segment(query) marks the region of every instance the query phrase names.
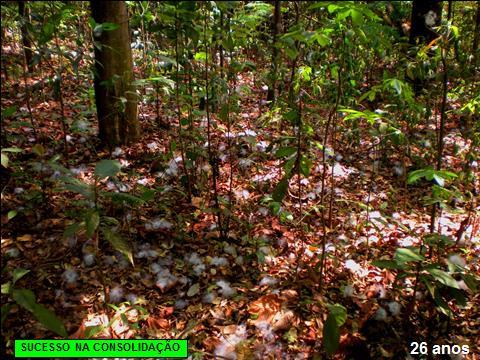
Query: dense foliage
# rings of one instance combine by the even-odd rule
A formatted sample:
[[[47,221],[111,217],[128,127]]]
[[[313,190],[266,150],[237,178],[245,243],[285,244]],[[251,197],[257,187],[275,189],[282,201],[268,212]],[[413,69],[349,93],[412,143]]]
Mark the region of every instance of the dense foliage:
[[[6,345],[2,350],[11,355],[14,339],[63,337],[84,338],[188,338],[191,357],[240,359],[261,358],[407,358],[413,343],[468,345],[470,359],[479,353],[480,185],[478,164],[480,160],[479,3],[471,1],[431,2],[444,13],[421,15],[428,27],[425,37],[411,35],[412,2],[208,1],[127,1],[134,80],[121,74],[99,82],[101,68],[115,69],[121,56],[100,59],[102,33],[114,36],[122,24],[94,21],[88,2],[1,2],[2,37],[1,104],[2,337]],[[123,118],[135,113],[135,136],[122,136],[122,128],[107,131],[110,112]],[[114,95],[99,103],[99,85]],[[97,111],[108,101],[108,113]]]

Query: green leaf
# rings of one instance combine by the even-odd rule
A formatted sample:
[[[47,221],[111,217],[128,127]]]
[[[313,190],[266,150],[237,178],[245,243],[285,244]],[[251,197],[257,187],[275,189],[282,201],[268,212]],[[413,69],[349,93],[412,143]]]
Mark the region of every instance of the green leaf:
[[[12,289],[12,285],[10,281],[7,282],[2,284],[1,287],[1,294],[9,294]]]
[[[117,29],[121,27],[119,25],[115,23],[105,22],[100,25],[103,31],[112,31]]]
[[[189,288],[187,292],[187,296],[191,297],[194,296],[199,293],[200,287],[199,283],[196,283]]]
[[[461,274],[461,276],[468,288],[474,292],[477,292],[478,288],[478,278],[470,274]]]
[[[207,56],[205,52],[197,52],[194,57],[195,60],[200,61],[205,61],[207,58]]]
[[[12,298],[21,306],[33,313],[35,309],[36,301],[34,293],[30,290],[26,289],[14,289],[12,293]]]
[[[116,175],[120,172],[121,168],[121,164],[116,160],[100,160],[102,161],[98,162],[95,168],[94,175],[98,177],[99,178],[103,178],[112,177]]]
[[[275,156],[278,158],[287,157],[292,155],[297,152],[297,148],[293,147],[282,147],[276,151]]]
[[[396,249],[395,255],[394,257],[397,263],[412,262],[420,261],[424,260],[424,257],[411,249],[405,248],[398,248],[399,249]]]
[[[90,200],[94,200],[94,194],[93,190],[91,186],[77,179],[72,178],[68,178],[65,185],[65,189],[71,191],[78,193],[82,195],[86,198]]]
[[[97,325],[95,326],[88,326],[85,328],[85,332],[84,335],[86,339],[89,339],[93,337],[103,331],[106,327],[105,325]]]
[[[308,177],[310,174],[310,170],[312,166],[312,162],[309,158],[304,155],[302,155],[300,161],[300,172],[306,177]]]
[[[372,260],[372,265],[376,266],[383,269],[403,269],[404,267],[400,264],[393,260],[374,260],[373,262]]]
[[[17,281],[30,272],[30,270],[25,269],[21,268],[17,268],[12,271],[12,285],[14,285]]]
[[[19,153],[23,151],[21,148],[15,147],[9,147],[7,148],[3,148],[2,147],[1,152],[4,152]]]
[[[438,175],[440,174],[433,174],[433,178],[437,184],[441,187],[444,187],[445,183],[445,179],[440,176]]]
[[[427,271],[431,274],[434,279],[447,286],[454,288],[459,289],[457,282],[451,275],[444,271],[439,269],[431,268],[433,269],[427,269]]]
[[[338,324],[337,326],[337,321],[335,317],[329,314],[324,324],[323,331],[323,344],[328,355],[333,355],[336,351],[338,349],[340,337],[340,332]]]
[[[39,304],[35,304],[32,312],[39,322],[47,328],[47,329],[52,331],[58,335],[66,338],[68,335],[65,329],[63,322],[56,316],[54,312]]]
[[[80,223],[74,223],[67,226],[65,230],[64,229],[63,237],[66,238],[74,236],[84,223],[84,222]]]
[[[277,185],[274,190],[272,194],[272,198],[277,202],[281,202],[285,196],[288,188],[288,178],[283,178]]]
[[[17,211],[15,210],[10,210],[7,214],[7,219],[10,220],[16,216],[17,215]]]
[[[0,155],[1,157],[1,165],[6,168],[8,168],[9,160],[7,155],[2,152]]]
[[[330,316],[332,316],[335,320],[338,327],[341,327],[345,322],[347,318],[347,309],[343,306],[339,304],[335,304],[333,305],[328,305],[329,315]]]
[[[363,23],[363,15],[358,10],[352,9],[350,11],[350,15],[352,19],[352,23],[356,26],[361,26]]]
[[[132,251],[129,245],[118,233],[114,232],[108,227],[101,227],[101,230],[105,238],[112,246],[116,250],[120,252],[127,257],[133,266],[134,266]]]
[[[1,115],[3,119],[4,118],[9,117],[14,114],[17,110],[16,106],[11,106],[9,107],[8,107],[4,110],[1,111]],[[3,152],[3,149],[2,150]]]
[[[98,211],[92,211],[87,214],[85,218],[86,231],[86,235],[87,239],[90,239],[94,234],[99,225],[100,221],[100,217]]]
[[[120,203],[124,203],[135,206],[140,205],[144,203],[144,199],[125,193],[103,192],[102,195],[106,196],[104,197],[109,197],[113,202]]]

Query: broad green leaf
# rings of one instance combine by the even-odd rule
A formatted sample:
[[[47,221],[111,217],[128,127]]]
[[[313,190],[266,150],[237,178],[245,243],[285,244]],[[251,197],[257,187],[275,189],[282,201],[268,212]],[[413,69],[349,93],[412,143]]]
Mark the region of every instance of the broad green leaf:
[[[330,316],[332,316],[335,320],[338,327],[341,327],[345,322],[347,318],[347,309],[343,306],[339,304],[335,304],[333,305],[328,305],[329,315]]]
[[[352,23],[356,26],[361,26],[363,23],[363,16],[361,12],[357,10],[353,9],[350,10],[350,15],[352,19]]]
[[[0,155],[1,157],[1,165],[6,168],[8,168],[9,162],[8,156],[2,152]]]
[[[30,270],[21,268],[17,268],[12,271],[12,285],[14,285],[17,281],[30,272]]]
[[[438,290],[434,283],[431,282],[431,280],[423,276],[419,277],[425,284],[429,292],[437,305],[437,309],[442,313],[448,317],[451,317],[453,314],[448,304],[443,298],[441,294]]]
[[[2,147],[1,152],[4,152],[19,153],[23,151],[21,148],[15,147],[9,147],[7,148],[3,148]]]
[[[411,262],[415,261],[420,261],[424,260],[424,257],[411,249],[407,248],[399,248],[397,249],[396,250],[395,255],[394,257],[397,263]]]
[[[287,157],[292,155],[297,152],[297,148],[293,147],[284,147],[280,148],[276,151],[275,156],[278,158]]]
[[[376,266],[383,269],[403,269],[403,266],[395,261],[393,260],[374,260],[373,262],[372,260],[372,265]]]
[[[474,292],[477,292],[478,288],[478,279],[474,276],[470,274],[461,274],[461,276],[468,288]]]
[[[17,110],[16,106],[11,106],[9,107],[8,107],[4,110],[1,111],[1,114],[2,118],[7,117],[9,117],[14,114]],[[3,149],[2,150],[3,152]]]
[[[63,322],[56,316],[54,312],[39,304],[35,304],[32,312],[39,322],[43,325],[49,330],[50,330],[58,335],[66,338],[68,335],[65,329]]]
[[[29,311],[33,313],[35,309],[36,301],[34,293],[30,290],[26,289],[14,289],[12,293],[12,298],[20,305]]]
[[[101,230],[106,240],[111,244],[113,248],[121,253],[127,257],[134,267],[133,255],[129,245],[118,233],[114,232],[108,227],[101,227]]]
[[[312,162],[309,158],[304,155],[302,155],[300,161],[300,172],[306,177],[308,177],[310,174],[310,170],[312,166]]]
[[[98,211],[92,211],[87,214],[85,218],[86,235],[87,239],[90,239],[94,234],[99,225],[100,221],[100,217]]]
[[[85,329],[84,335],[86,339],[89,339],[102,332],[106,327],[105,325],[97,325],[95,326],[87,326]]]
[[[194,57],[195,60],[200,61],[205,61],[207,57],[206,53],[204,52],[197,52]]]
[[[273,191],[272,196],[273,199],[277,202],[281,202],[285,196],[288,188],[288,178],[283,178],[277,185]]]
[[[10,220],[16,216],[17,215],[17,211],[15,210],[11,210],[7,213],[7,217],[9,221]]]
[[[337,321],[333,315],[329,314],[324,324],[323,331],[323,344],[328,355],[333,355],[336,351],[338,349],[340,337],[340,332],[338,324],[337,326]]]
[[[111,177],[116,175],[120,172],[121,168],[121,164],[116,160],[100,160],[102,161],[98,162],[95,168],[94,175],[101,179],[104,178]]]
[[[427,271],[431,274],[434,279],[447,286],[454,288],[459,289],[457,282],[451,275],[444,271],[439,269],[431,268],[433,269],[427,269]]]
[[[199,283],[196,283],[189,288],[187,292],[187,296],[191,297],[194,296],[199,293],[200,287]]]

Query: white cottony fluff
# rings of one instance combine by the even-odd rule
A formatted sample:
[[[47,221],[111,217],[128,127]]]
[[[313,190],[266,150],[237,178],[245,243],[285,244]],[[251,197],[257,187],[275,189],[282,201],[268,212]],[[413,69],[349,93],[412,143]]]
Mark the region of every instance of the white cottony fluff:
[[[237,255],[236,249],[233,245],[229,244],[225,244],[224,247],[224,252],[230,255],[235,256]]]
[[[69,284],[73,284],[77,281],[78,277],[78,272],[73,269],[67,269],[62,275],[65,281]]]
[[[211,260],[210,264],[214,266],[224,266],[228,265],[228,262],[226,258],[222,257],[213,257]]]
[[[112,152],[112,156],[117,157],[122,155],[123,154],[123,150],[119,147],[116,147],[114,151]]]
[[[160,264],[156,263],[152,263],[150,266],[152,272],[156,274],[160,272],[164,269]]]
[[[387,319],[387,311],[382,307],[380,307],[376,312],[374,316],[374,319],[378,321],[386,321]]]
[[[95,262],[95,255],[91,253],[87,253],[83,255],[83,259],[85,264],[87,267],[92,266]]]
[[[201,264],[200,264],[193,266],[194,273],[198,276],[199,276],[206,271],[206,267],[203,263]]]
[[[392,315],[393,316],[397,316],[399,315],[401,311],[401,307],[399,303],[394,301],[387,303],[390,312]]]
[[[267,321],[259,321],[255,323],[256,328],[260,331],[261,336],[267,341],[271,341],[274,340],[275,335],[273,330],[269,322]]]
[[[130,293],[126,296],[126,298],[130,303],[131,304],[133,305],[134,304],[138,301],[138,296],[136,294]]]
[[[448,256],[448,261],[453,264],[457,265],[462,268],[465,267],[466,263],[464,259],[460,256],[456,254],[455,254]]]
[[[345,262],[345,267],[360,277],[365,277],[367,274],[368,276],[368,270],[363,268],[357,263],[353,260],[350,259]]]
[[[220,287],[219,292],[221,295],[227,298],[231,297],[232,296],[236,293],[236,290],[231,287],[229,282],[224,280],[220,280],[216,282],[217,286]]]
[[[203,263],[203,261],[199,256],[197,253],[192,253],[188,259],[188,262],[193,265],[198,265]]]
[[[177,309],[184,309],[188,304],[188,302],[182,299],[179,299],[175,301],[174,307]]]
[[[231,334],[226,337],[221,335],[220,342],[216,347],[214,353],[215,356],[220,357],[226,359],[235,360],[237,359],[237,355],[235,351],[235,347],[242,341],[247,340],[247,331],[245,325],[239,325],[236,330],[235,333]]]
[[[123,298],[123,290],[120,286],[116,286],[110,290],[110,302],[112,303],[116,303],[120,302]]]
[[[211,292],[206,292],[202,298],[202,302],[204,303],[211,304],[215,299],[216,298],[215,293]]]
[[[264,277],[263,277],[259,284],[261,286],[272,286],[278,283],[278,279],[276,279],[270,276],[266,276]]]
[[[176,284],[178,280],[175,276],[170,273],[169,269],[163,268],[157,275],[157,277],[156,286],[160,288],[161,292],[167,290]]]
[[[345,286],[345,287],[343,291],[343,296],[345,297],[349,297],[353,296],[354,292],[354,290],[353,286],[349,285]]]
[[[150,221],[145,224],[145,229],[148,230],[168,229],[172,228],[173,224],[165,219],[159,218],[158,218]]]

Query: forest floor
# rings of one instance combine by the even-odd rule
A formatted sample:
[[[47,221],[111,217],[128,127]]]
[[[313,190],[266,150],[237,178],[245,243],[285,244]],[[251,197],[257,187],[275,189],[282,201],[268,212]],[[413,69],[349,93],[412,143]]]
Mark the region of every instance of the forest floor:
[[[282,175],[280,162],[274,155],[278,135],[290,135],[280,121],[267,121],[261,84],[254,83],[251,74],[243,73],[237,81],[251,91],[242,94],[240,110],[230,130],[213,114],[212,146],[217,150],[220,163],[218,193],[233,202],[228,239],[220,239],[213,212],[209,164],[198,159],[194,197],[188,202],[184,185],[178,179],[184,174],[179,149],[189,138],[180,139],[173,100],[162,103],[161,122],[156,119],[155,103],[142,103],[139,112],[143,134],[138,143],[109,151],[98,150],[94,118],[79,87],[89,84],[67,78],[63,84],[65,113],[70,129],[67,134],[68,153],[65,157],[59,101],[51,100],[49,84],[42,84],[41,73],[28,81],[37,88],[30,99],[37,137],[29,125],[25,87],[19,81],[2,79],[2,110],[15,105],[19,110],[15,115],[2,120],[3,145],[23,148],[23,153],[12,157],[13,166],[2,174],[2,277],[7,279],[14,268],[31,270],[15,286],[32,290],[39,302],[57,313],[71,338],[189,338],[190,353],[207,358],[290,358],[294,359],[323,358],[322,332],[328,304],[339,303],[347,308],[348,318],[341,331],[340,351],[335,358],[361,359],[376,358],[405,359],[411,341],[425,340],[434,343],[469,344],[472,354],[479,353],[480,295],[473,295],[465,307],[453,306],[455,322],[433,311],[430,298],[423,290],[416,293],[417,307],[410,317],[404,317],[412,296],[412,279],[395,280],[395,273],[372,266],[372,260],[392,258],[396,248],[417,245],[430,228],[429,210],[421,202],[429,187],[406,185],[406,168],[397,154],[388,154],[382,159],[372,152],[370,141],[348,146],[339,133],[335,155],[327,164],[324,196],[332,199],[332,222],[325,235],[319,205],[322,194],[322,150],[316,150],[314,164],[309,178],[293,179],[281,209],[292,213],[293,221],[274,216],[262,199],[272,192]],[[105,213],[121,221],[122,231],[133,250],[133,264],[102,240],[99,251],[93,250],[95,243],[81,235],[64,236],[64,232],[78,211],[80,196],[61,187],[53,170],[38,168],[58,153],[63,156],[58,162],[69,168],[77,179],[92,184],[95,164],[101,159],[113,158],[122,162],[121,176],[101,182],[100,189],[133,194],[153,188],[153,199],[139,207],[106,206]],[[480,273],[480,240],[473,224],[460,234],[467,213],[444,210],[437,219],[441,232],[463,243],[463,254],[473,272]],[[11,353],[14,339],[53,337],[22,308],[14,305],[1,330],[7,353]],[[458,129],[447,123],[445,168],[461,171],[457,148],[466,149]],[[319,270],[322,238],[326,239],[325,277],[321,280]],[[45,152],[35,156],[31,148],[41,142]],[[206,125],[200,116],[194,127],[203,131]],[[9,220],[7,212],[16,209],[17,215]],[[322,109],[318,116],[328,117],[328,110]],[[178,148],[168,156],[174,140]],[[2,305],[8,301],[2,293]]]

